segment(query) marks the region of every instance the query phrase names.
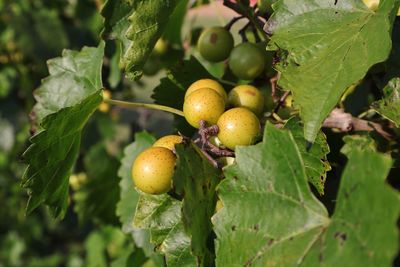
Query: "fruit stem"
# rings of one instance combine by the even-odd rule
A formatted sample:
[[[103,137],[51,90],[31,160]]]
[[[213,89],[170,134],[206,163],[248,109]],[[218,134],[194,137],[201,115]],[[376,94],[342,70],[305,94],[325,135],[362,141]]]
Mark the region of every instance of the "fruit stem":
[[[144,103],[130,102],[123,101],[110,99],[104,99],[104,103],[105,102],[109,104],[118,106],[126,108],[145,108],[149,109],[165,111],[171,113],[184,117],[184,113],[180,110],[171,107],[155,104]]]

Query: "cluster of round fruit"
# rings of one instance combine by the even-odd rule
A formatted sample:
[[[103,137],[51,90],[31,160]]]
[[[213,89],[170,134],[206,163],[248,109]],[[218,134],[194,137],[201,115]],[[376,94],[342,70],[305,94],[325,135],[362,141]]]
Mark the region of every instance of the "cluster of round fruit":
[[[240,79],[247,80],[253,80],[265,72],[267,76],[271,76],[274,72],[272,68],[272,60],[273,58],[272,53],[265,50],[266,44],[265,42],[255,43],[245,42],[234,47],[234,40],[232,34],[228,30],[223,27],[212,27],[204,30],[199,37],[197,45],[198,50],[202,57],[208,61],[213,62],[220,62],[228,59],[229,67],[233,74]]]
[[[260,134],[260,123],[258,117],[262,113],[264,106],[264,98],[262,94],[256,87],[249,85],[240,85],[235,87],[227,94],[221,84],[214,80],[210,79],[202,79],[193,83],[188,89],[185,96],[183,111],[186,119],[193,127],[200,128],[200,121],[205,121],[208,126],[217,125],[218,127],[217,141],[215,143],[219,144],[223,147],[234,150],[237,145],[251,145],[256,141]],[[171,189],[176,157],[174,153],[175,145],[182,142],[183,138],[177,135],[169,135],[163,137],[155,142],[153,146],[140,153],[135,160],[132,167],[132,177],[137,188],[144,192],[151,194],[159,194],[167,192]]]

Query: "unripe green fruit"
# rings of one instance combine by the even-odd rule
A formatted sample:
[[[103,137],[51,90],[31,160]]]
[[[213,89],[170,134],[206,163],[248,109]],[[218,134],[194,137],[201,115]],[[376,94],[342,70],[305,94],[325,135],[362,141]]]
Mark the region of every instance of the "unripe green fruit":
[[[153,147],[163,147],[171,150],[172,152],[175,148],[175,145],[181,143],[183,139],[182,136],[176,135],[167,135],[157,140],[153,145]]]
[[[199,122],[202,120],[206,121],[208,125],[213,125],[217,123],[218,119],[225,110],[225,102],[221,96],[215,91],[209,88],[202,88],[192,93],[185,99],[183,107],[183,112],[185,117],[189,124],[196,128],[200,128]]]
[[[225,100],[223,101],[227,101],[227,94],[226,92],[220,83],[214,80],[210,79],[201,79],[191,84],[189,88],[187,90],[185,96],[185,100],[186,98],[186,97],[195,91],[202,88],[209,88],[214,90]]]
[[[251,43],[242,43],[235,47],[232,51],[229,58],[229,66],[234,75],[241,79],[246,80],[251,80],[257,77],[264,71],[266,62],[265,59],[265,54],[258,45]]]
[[[228,58],[231,51],[234,45],[234,41],[232,35],[229,31],[222,27],[211,27],[213,28],[208,28],[203,31],[200,36],[197,45],[198,50],[203,58],[211,62],[219,62],[224,60]]]
[[[243,107],[247,108],[257,115],[261,114],[264,108],[264,97],[259,89],[253,86],[249,85],[239,85],[231,90],[228,96],[228,102],[230,106],[237,107]]]
[[[250,145],[255,142],[260,133],[260,123],[256,115],[246,108],[239,107],[231,109],[222,114],[217,123],[219,130],[218,137],[222,144],[228,148],[234,150],[236,146]]]
[[[255,44],[263,51],[265,60],[265,68],[264,73],[265,73],[267,77],[272,78],[275,74],[276,76],[276,71],[273,67],[273,63],[274,53],[273,51],[268,51],[266,50],[268,43],[269,42],[259,42]]]
[[[139,154],[135,160],[132,169],[132,176],[135,186],[142,191],[149,194],[160,194],[168,192],[172,186],[172,179],[174,172],[176,157],[172,151],[163,147],[150,147]]]

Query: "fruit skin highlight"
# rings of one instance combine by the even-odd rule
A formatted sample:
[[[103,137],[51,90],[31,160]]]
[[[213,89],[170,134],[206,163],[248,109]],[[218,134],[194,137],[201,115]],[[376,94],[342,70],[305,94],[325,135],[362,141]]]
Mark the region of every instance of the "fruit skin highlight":
[[[234,40],[231,33],[223,27],[211,27],[213,28],[208,28],[203,31],[200,36],[198,40],[197,46],[198,50],[202,57],[208,61],[213,62],[219,62],[224,60],[228,58],[231,51],[234,45]]]
[[[236,46],[232,51],[229,58],[229,67],[235,76],[241,79],[246,80],[252,80],[260,75],[264,71],[266,63],[264,51],[257,45],[253,43],[243,43]]]
[[[175,145],[181,143],[182,143],[183,137],[178,135],[168,135],[163,137],[162,137],[156,141],[153,145],[153,147],[163,147],[173,151],[175,150]]]
[[[260,123],[256,115],[246,108],[240,107],[231,109],[222,114],[217,123],[219,130],[218,137],[222,144],[233,151],[237,146],[253,145],[257,138],[260,134]]]
[[[164,147],[150,147],[139,154],[135,160],[132,167],[132,178],[136,187],[142,191],[149,194],[160,194],[168,192],[172,187],[172,180],[174,172],[176,157],[172,151]]]
[[[199,122],[204,119],[208,125],[215,125],[221,115],[225,109],[225,102],[221,96],[215,91],[209,88],[202,88],[192,93],[185,99],[183,107],[183,111],[185,118],[189,124],[196,128],[200,128]]]
[[[185,98],[186,100],[187,96],[201,88],[209,88],[214,90],[215,91],[223,98],[226,103],[227,99],[227,94],[226,92],[220,83],[214,80],[210,79],[201,79],[191,84],[187,90],[185,94]]]
[[[239,85],[231,90],[228,96],[228,104],[233,107],[243,107],[247,108],[257,115],[261,114],[264,108],[264,97],[259,89],[253,86],[249,85]]]

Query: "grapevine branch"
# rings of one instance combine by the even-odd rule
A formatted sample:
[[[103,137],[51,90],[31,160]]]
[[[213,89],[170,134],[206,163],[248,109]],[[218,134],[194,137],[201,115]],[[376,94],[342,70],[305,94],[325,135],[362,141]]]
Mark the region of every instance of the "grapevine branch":
[[[343,109],[335,108],[330,114],[321,127],[337,129],[342,132],[359,131],[366,131],[370,132],[375,131],[381,135],[386,139],[389,140],[393,139],[393,135],[386,131],[382,125],[378,123],[369,121],[355,117],[353,117],[350,113],[346,113]]]
[[[224,0],[223,3],[225,6],[231,9],[242,16],[247,18],[252,25],[252,26],[256,28],[256,31],[262,34],[262,38],[266,41],[269,40],[269,36],[267,34],[263,29],[264,22],[256,15],[253,8],[248,6],[246,6],[241,3],[237,1]]]

